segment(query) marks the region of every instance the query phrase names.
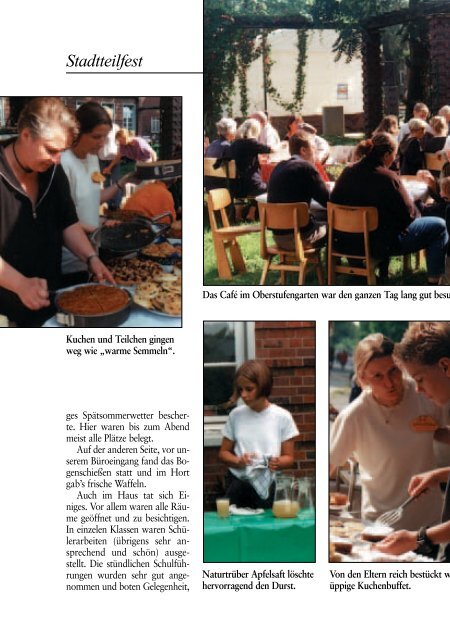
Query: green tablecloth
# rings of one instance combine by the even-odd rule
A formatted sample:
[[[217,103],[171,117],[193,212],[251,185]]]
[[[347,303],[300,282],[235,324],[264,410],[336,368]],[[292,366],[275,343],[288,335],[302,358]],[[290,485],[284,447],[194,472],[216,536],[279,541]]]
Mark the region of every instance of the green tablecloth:
[[[216,512],[205,512],[204,517],[204,562],[315,562],[315,515],[313,510],[307,510],[300,512],[296,518],[283,519],[275,518],[270,510],[266,510],[263,514],[256,516],[232,516],[222,519],[218,517]]]

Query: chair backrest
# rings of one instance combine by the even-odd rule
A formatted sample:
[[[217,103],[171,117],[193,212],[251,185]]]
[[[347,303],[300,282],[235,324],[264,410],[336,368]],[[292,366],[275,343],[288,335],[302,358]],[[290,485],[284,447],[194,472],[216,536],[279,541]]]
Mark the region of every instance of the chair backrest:
[[[292,230],[295,246],[295,254],[298,259],[304,260],[304,251],[300,233],[301,228],[306,226],[309,221],[309,207],[307,203],[259,203],[259,207],[261,227],[261,258],[266,259],[268,254],[266,230]]]
[[[259,203],[260,212],[264,209],[265,217],[266,227],[272,230],[286,230],[305,227],[309,222],[309,208],[307,203],[301,202],[297,203]]]
[[[376,230],[378,226],[378,212],[376,207],[367,206],[355,207],[340,205],[329,202],[327,206],[328,216],[328,222],[330,230],[334,230],[349,233],[361,233],[370,232]]]
[[[232,202],[231,196],[228,190],[224,188],[209,190],[208,197],[208,210],[211,229],[214,233],[218,228],[216,217],[216,212],[219,212],[221,219],[222,227],[230,227],[228,216],[225,208],[230,205]]]
[[[221,166],[215,170],[214,165],[218,159],[216,158],[204,158],[204,177],[212,177],[226,179],[236,179],[236,165],[234,160],[223,160]]]
[[[425,165],[427,170],[434,171],[440,171],[447,160],[445,153],[425,153]]]

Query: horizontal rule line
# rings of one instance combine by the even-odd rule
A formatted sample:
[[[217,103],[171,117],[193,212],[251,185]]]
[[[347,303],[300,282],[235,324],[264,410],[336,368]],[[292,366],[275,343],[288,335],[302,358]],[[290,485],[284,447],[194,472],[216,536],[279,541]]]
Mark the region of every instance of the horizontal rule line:
[[[65,74],[76,74],[93,75],[97,74],[112,75],[122,75],[126,74],[133,75],[193,75],[200,75],[203,73],[201,71],[191,72],[186,71],[182,72],[169,71],[165,72],[158,71],[150,72],[141,72],[105,71],[78,71],[67,72],[66,70]]]

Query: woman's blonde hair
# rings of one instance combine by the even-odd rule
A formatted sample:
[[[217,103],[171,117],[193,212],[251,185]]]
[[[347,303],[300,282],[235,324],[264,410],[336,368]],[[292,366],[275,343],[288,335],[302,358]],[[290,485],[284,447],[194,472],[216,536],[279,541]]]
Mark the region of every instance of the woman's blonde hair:
[[[79,127],[77,119],[75,115],[64,103],[60,98],[54,97],[36,97],[31,100],[22,110],[19,116],[18,123],[18,133],[28,128],[33,138],[49,137],[55,124],[60,127],[68,133],[72,140],[76,138]]]
[[[358,343],[354,351],[353,360],[357,382],[361,385],[365,369],[370,362],[376,359],[392,355],[394,350],[394,342],[389,338],[380,333],[375,333],[367,336]]]
[[[238,129],[236,137],[239,139],[258,139],[261,131],[261,126],[259,122],[255,118],[250,118],[243,122]]]
[[[131,133],[128,129],[124,128],[121,128],[117,130],[117,131],[115,136],[116,142],[119,137],[125,139],[125,144],[127,144],[131,141],[132,137]]]
[[[448,127],[447,122],[444,116],[438,116],[440,115],[432,117],[429,123],[434,132],[440,135],[446,135],[448,131]]]

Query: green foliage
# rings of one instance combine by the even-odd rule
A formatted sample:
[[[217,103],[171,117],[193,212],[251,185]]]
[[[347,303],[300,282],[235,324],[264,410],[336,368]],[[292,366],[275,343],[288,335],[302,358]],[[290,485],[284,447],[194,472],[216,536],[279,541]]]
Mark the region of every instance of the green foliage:
[[[333,330],[330,342],[336,351],[344,349],[352,353],[358,342],[368,335],[374,333],[381,333],[396,342],[400,341],[408,325],[408,321],[365,321],[357,322],[337,321],[333,323]]]
[[[239,85],[242,114],[248,112],[249,106],[247,84],[247,71],[250,65],[262,52],[262,43],[256,42],[256,36],[262,32],[256,29],[238,29],[234,24],[236,16],[274,15],[279,17],[286,15],[304,14],[312,5],[311,0],[205,0],[204,9],[204,128],[208,135],[215,136],[214,124],[230,104],[234,93],[236,77]],[[305,80],[303,71],[306,60],[307,32],[303,30],[298,33],[298,54],[296,84],[292,101],[283,103],[281,97],[273,85],[270,76],[270,69],[273,63],[270,58],[270,47],[267,45],[266,55],[265,76],[268,94],[285,107],[287,111],[300,111],[305,89]],[[267,32],[262,35],[267,43]]]

